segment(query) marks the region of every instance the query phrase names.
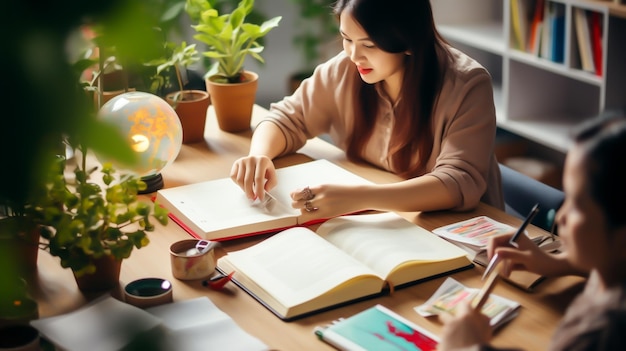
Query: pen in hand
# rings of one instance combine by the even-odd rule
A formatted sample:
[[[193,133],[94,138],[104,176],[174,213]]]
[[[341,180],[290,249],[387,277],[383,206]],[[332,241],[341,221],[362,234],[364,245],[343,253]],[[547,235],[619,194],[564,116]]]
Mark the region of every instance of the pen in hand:
[[[516,242],[519,237],[530,223],[539,210],[539,205],[538,203],[533,206],[533,207],[530,212],[527,216],[524,221],[519,228],[511,238],[510,237],[509,244],[512,246],[517,248],[518,246],[517,242]]]
[[[481,310],[485,303],[486,303],[498,280],[500,267],[499,266],[490,273],[488,280],[484,284],[482,288],[472,302],[472,307],[476,310]]]
[[[509,240],[509,245],[514,246],[512,247],[518,248],[517,241],[519,237],[525,230],[539,210],[539,203],[535,204],[518,229],[514,234]],[[499,262],[499,258],[497,252],[489,262],[489,263],[482,277],[483,281],[486,278]]]

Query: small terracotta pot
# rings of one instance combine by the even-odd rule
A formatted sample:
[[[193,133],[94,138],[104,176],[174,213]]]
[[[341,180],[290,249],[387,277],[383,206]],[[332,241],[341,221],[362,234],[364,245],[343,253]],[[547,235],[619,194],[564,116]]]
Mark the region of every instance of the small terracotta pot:
[[[219,128],[224,131],[233,133],[245,131],[251,129],[251,123],[252,111],[256,96],[256,92],[258,87],[258,74],[246,70],[243,74],[247,81],[240,83],[218,83],[212,80],[212,77],[205,79],[206,83],[207,89],[211,97],[211,102],[214,106]]]
[[[166,95],[166,100],[175,110],[180,120],[183,130],[183,144],[196,143],[204,140],[204,136],[206,121],[207,110],[211,102],[209,95],[206,91],[198,90],[187,90],[183,92],[183,99],[178,101],[175,100],[179,92],[173,92]]]
[[[86,292],[90,292],[105,291],[118,286],[122,261],[118,260],[111,256],[102,256],[102,257],[92,260],[96,267],[94,274],[84,274],[80,276],[74,275],[78,286],[79,290]]]

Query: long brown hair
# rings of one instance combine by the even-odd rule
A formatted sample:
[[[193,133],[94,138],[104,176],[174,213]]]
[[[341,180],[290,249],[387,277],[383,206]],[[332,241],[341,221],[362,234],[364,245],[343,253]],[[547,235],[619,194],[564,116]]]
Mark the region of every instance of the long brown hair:
[[[444,70],[448,60],[439,60],[437,52],[446,53],[443,40],[435,28],[430,1],[426,0],[339,0],[334,5],[334,12],[338,17],[345,12],[349,12],[363,28],[375,45],[384,51],[392,53],[410,53],[405,56],[405,71],[396,112],[397,117],[389,150],[393,166],[401,176],[408,178],[418,175],[429,158],[433,147],[432,112],[442,84]],[[361,82],[359,90],[355,97],[354,105],[355,121],[354,128],[347,151],[348,157],[353,160],[362,158],[366,143],[372,134],[378,107],[378,96],[374,85],[368,84],[358,78]],[[412,163],[415,153],[419,153],[418,163]]]

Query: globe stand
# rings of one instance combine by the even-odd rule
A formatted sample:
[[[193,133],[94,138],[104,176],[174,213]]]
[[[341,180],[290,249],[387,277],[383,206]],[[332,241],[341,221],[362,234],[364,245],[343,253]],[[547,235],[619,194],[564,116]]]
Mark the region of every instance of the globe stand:
[[[163,188],[164,184],[163,178],[161,174],[157,172],[157,174],[141,177],[141,180],[145,182],[147,186],[147,188],[146,189],[142,191],[138,191],[139,194],[147,194],[152,193],[158,190]]]

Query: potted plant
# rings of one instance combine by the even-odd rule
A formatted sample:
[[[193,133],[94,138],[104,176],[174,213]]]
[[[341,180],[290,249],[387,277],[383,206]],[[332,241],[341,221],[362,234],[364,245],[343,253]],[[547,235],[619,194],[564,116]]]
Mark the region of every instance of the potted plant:
[[[25,275],[30,275],[35,271],[37,267],[39,236],[39,232],[37,227],[32,220],[28,213],[27,204],[20,204],[10,203],[8,201],[1,201],[0,210],[0,246],[4,251],[2,252],[3,256],[8,255],[12,258],[11,261],[17,271]]]
[[[311,76],[315,67],[329,56],[327,52],[333,44],[338,43],[334,39],[338,38],[338,27],[335,19],[332,13],[332,5],[336,0],[290,0],[299,7],[299,19],[297,23],[299,34],[295,35],[293,39],[293,44],[301,50],[304,60],[302,68],[290,76],[288,91],[292,94],[298,87],[303,80]]]
[[[118,284],[122,260],[129,257],[134,248],[139,249],[149,244],[149,240],[146,233],[154,230],[153,219],[164,225],[168,223],[167,210],[149,202],[139,200],[137,193],[147,186],[139,177],[129,174],[119,174],[110,163],[103,164],[101,170],[101,182],[92,180],[93,175],[86,171],[86,150],[81,148],[82,160],[75,168],[73,181],[65,175],[66,162],[64,157],[58,157],[52,165],[48,175],[47,185],[38,196],[39,202],[32,204],[35,221],[41,226],[42,247],[52,255],[60,258],[61,267],[72,269],[80,289],[84,291],[107,290]]]
[[[168,56],[150,61],[145,65],[156,66],[156,74],[153,78],[153,82],[151,90],[155,91],[166,84],[170,76],[167,73],[174,71],[178,90],[167,94],[165,98],[175,109],[179,117],[183,130],[183,144],[191,143],[203,141],[206,121],[207,110],[210,103],[209,95],[206,91],[194,89],[190,90],[185,90],[185,85],[183,82],[183,69],[186,74],[189,67],[200,59],[195,43],[189,45],[184,41],[179,45],[167,41],[164,48],[169,55]]]
[[[258,74],[243,69],[245,59],[249,56],[264,64],[264,60],[260,54],[264,48],[258,41],[274,28],[277,27],[282,17],[278,16],[270,19],[259,25],[247,22],[245,17],[252,12],[255,0],[241,0],[231,13],[225,14],[219,14],[209,0],[186,0],[186,10],[192,20],[198,24],[192,26],[198,33],[193,37],[207,46],[203,54],[214,61],[212,65],[205,76],[206,86],[211,98],[211,102],[214,106],[220,129],[229,132],[239,132],[249,129],[251,116],[256,94]]]

